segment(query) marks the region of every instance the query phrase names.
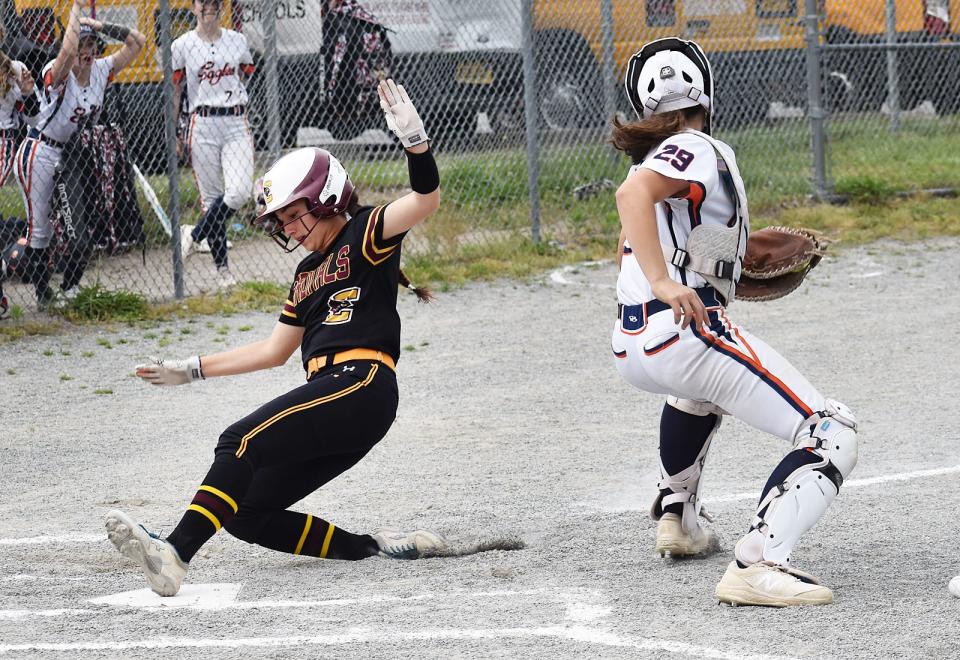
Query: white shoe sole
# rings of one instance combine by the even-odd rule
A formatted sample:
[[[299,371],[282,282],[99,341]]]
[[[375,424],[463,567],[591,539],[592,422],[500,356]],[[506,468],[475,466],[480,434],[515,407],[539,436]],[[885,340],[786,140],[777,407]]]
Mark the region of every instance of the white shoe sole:
[[[658,535],[654,550],[662,557],[669,557],[674,558],[703,556],[715,553],[719,550],[719,541],[715,535],[707,534],[701,543],[695,543],[687,536],[680,537],[673,535]]]
[[[109,540],[122,555],[138,563],[141,567],[153,591],[162,596],[174,596],[179,590],[181,582],[173,580],[162,573],[162,560],[150,556],[147,549],[153,539],[131,518],[121,511],[112,510],[107,515],[105,524]]]

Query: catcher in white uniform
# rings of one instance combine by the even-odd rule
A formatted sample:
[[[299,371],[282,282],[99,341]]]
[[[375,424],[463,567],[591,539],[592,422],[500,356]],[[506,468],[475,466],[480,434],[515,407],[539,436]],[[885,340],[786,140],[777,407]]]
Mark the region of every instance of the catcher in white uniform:
[[[17,151],[16,170],[28,218],[28,244],[24,256],[28,276],[35,286],[39,305],[45,307],[53,297],[49,284],[50,277],[47,250],[54,235],[50,215],[55,171],[65,144],[78,129],[81,119],[98,115],[103,105],[106,89],[115,75],[133,60],[145,43],[145,37],[138,31],[80,16],[80,9],[88,5],[87,0],[76,0],[71,10],[60,51],[55,59],[44,66],[39,115]],[[60,288],[67,299],[77,294],[85,263],[69,264]],[[123,47],[108,57],[97,57],[100,47],[98,32],[123,43]]]
[[[231,286],[236,283],[229,270],[226,232],[227,220],[253,195],[254,143],[245,114],[248,95],[241,77],[253,75],[253,60],[244,34],[220,27],[221,0],[194,0],[192,9],[198,26],[175,40],[172,45],[175,92],[174,97],[175,113],[181,108],[181,86],[185,81],[190,119],[184,148],[188,149],[201,199],[203,217],[196,226],[186,225],[181,226],[181,250],[184,257],[190,256],[206,240],[217,268],[220,287]]]
[[[682,556],[705,553],[717,547],[713,531],[700,525],[701,508],[698,487],[710,444],[724,414],[729,414],[794,445],[766,481],[751,528],[736,544],[734,558],[716,588],[717,598],[727,603],[782,606],[832,603],[832,592],[808,574],[791,567],[790,556],[796,543],[822,516],[857,461],[856,420],[847,407],[820,394],[785,358],[737,324],[727,315],[726,306],[733,301],[749,231],[747,200],[732,149],[709,136],[714,96],[712,73],[703,51],[693,42],[672,38],[650,42],[632,58],[625,79],[626,91],[640,120],[625,124],[615,122],[613,142],[636,162],[615,196],[623,228],[618,286],[619,316],[611,337],[617,370],[626,381],[642,390],[667,396],[660,423],[661,482],[650,514],[658,522],[656,548],[662,555]]]

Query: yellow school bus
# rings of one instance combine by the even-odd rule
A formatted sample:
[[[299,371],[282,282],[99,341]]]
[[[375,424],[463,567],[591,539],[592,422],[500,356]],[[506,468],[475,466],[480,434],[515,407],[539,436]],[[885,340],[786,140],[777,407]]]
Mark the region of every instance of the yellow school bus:
[[[745,123],[765,116],[772,101],[780,101],[787,105],[805,106],[805,0],[611,0],[614,74],[619,87],[629,58],[647,41],[672,36],[696,40],[708,53],[717,81],[717,113],[722,125]],[[534,0],[534,21],[540,62],[540,98],[547,126],[565,128],[598,121],[597,107],[602,96],[602,75],[604,24],[600,1],[566,0]],[[827,102],[844,107],[877,109],[885,96],[886,59],[883,50],[834,50],[824,60]],[[818,0],[822,44],[875,44],[886,39],[886,0]],[[895,0],[897,40],[912,42],[954,38],[960,16],[960,0]],[[909,50],[898,53],[902,99],[909,105],[930,92],[922,89],[932,63],[956,56],[952,50],[932,51]]]

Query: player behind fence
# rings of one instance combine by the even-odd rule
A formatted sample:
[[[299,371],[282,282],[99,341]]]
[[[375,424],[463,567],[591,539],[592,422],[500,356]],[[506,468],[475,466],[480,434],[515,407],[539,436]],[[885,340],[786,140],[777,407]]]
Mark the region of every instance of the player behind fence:
[[[44,67],[38,118],[16,153],[16,169],[28,220],[28,244],[24,256],[28,277],[34,284],[39,306],[45,307],[54,296],[49,284],[50,278],[48,249],[53,237],[51,215],[54,175],[66,143],[77,131],[82,121],[96,120],[103,105],[106,89],[116,75],[136,57],[145,43],[145,38],[140,32],[118,25],[102,22],[80,15],[81,8],[88,6],[90,0],[75,0],[70,13],[62,44],[56,58]],[[79,286],[86,264],[84,258],[71,258],[66,265],[60,288],[66,298],[74,297],[79,291]],[[123,46],[112,55],[100,58],[101,44],[98,33],[122,42]]]
[[[399,397],[394,369],[400,353],[400,321],[396,307],[402,239],[408,231],[431,215],[439,206],[439,175],[419,116],[403,89],[388,79],[379,86],[387,122],[405,145],[412,192],[385,206],[361,206],[351,179],[337,159],[323,149],[303,148],[284,156],[267,171],[261,184],[266,207],[257,220],[269,226],[275,239],[289,252],[301,245],[311,252],[298,265],[288,297],[270,338],[234,350],[175,362],[158,361],[137,368],[137,375],[155,385],[183,384],[195,380],[243,373],[283,365],[299,345],[308,382],[269,402],[226,429],[216,447],[214,461],[178,525],[165,540],[150,535],[123,512],[109,511],[106,522],[109,538],[121,553],[139,562],[153,590],[163,596],[177,593],[194,553],[222,527],[238,538],[283,552],[326,558],[358,560],[379,554],[394,558],[415,558],[445,545],[441,537],[421,529],[407,534],[384,529],[369,535],[349,533],[329,522],[288,508],[361,460],[384,436],[394,420]]]
[[[613,144],[630,155],[635,164],[615,195],[622,224],[621,269],[617,285],[619,314],[611,337],[617,371],[632,386],[667,397],[660,419],[661,482],[651,513],[657,523],[656,550],[678,556],[707,552],[716,544],[712,530],[702,527],[699,484],[710,444],[724,414],[733,415],[756,428],[791,442],[793,448],[773,471],[761,493],[755,517],[747,533],[735,544],[734,557],[715,590],[719,600],[733,604],[784,605],[832,603],[832,591],[789,563],[799,538],[821,518],[857,462],[856,420],[847,407],[820,394],[786,359],[731,319],[726,308],[733,299],[749,232],[747,200],[732,148],[710,136],[710,120],[715,101],[711,68],[703,52],[696,43],[669,37],[649,43],[631,59],[624,84],[639,121],[614,125]]]
[[[0,186],[5,185],[13,166],[17,143],[18,132],[23,122],[33,123],[39,111],[39,102],[35,93],[35,84],[32,76],[24,63],[10,59],[6,53],[0,50]],[[4,279],[10,275],[5,255],[0,255],[0,319],[5,319],[10,306],[2,286]],[[4,41],[5,33],[0,25],[0,42]],[[5,239],[0,245],[0,249],[7,247]]]
[[[181,248],[183,257],[191,256],[206,240],[218,271],[218,282],[221,287],[233,286],[235,280],[229,268],[226,226],[230,217],[250,199],[253,186],[254,142],[246,117],[247,91],[242,79],[254,73],[253,60],[244,35],[220,26],[222,4],[220,0],[193,0],[192,10],[196,20],[196,28],[184,34],[174,41],[171,48],[174,73],[174,113],[178,114],[181,107],[182,85],[186,86],[187,108],[190,115],[186,136],[181,136],[180,149],[187,149],[200,195],[203,215],[197,226],[185,225],[181,226]]]

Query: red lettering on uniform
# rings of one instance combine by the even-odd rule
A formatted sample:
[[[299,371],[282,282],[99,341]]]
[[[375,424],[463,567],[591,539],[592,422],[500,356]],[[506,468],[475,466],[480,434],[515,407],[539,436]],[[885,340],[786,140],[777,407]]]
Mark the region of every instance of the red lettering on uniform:
[[[205,79],[211,85],[217,85],[223,77],[227,77],[236,75],[236,69],[228,64],[226,64],[220,69],[215,69],[215,63],[211,61],[207,61],[200,69],[198,73],[199,81],[202,83]]]
[[[349,278],[350,273],[350,263],[349,258],[350,246],[345,244],[338,252],[336,262],[337,266],[336,277],[337,280]]]
[[[350,274],[350,264],[348,256],[350,251],[350,245],[340,247],[336,255],[336,269],[330,273],[331,266],[334,262],[334,253],[330,253],[320,266],[313,270],[299,274],[294,284],[291,302],[295,306],[323,286],[348,278]]]

